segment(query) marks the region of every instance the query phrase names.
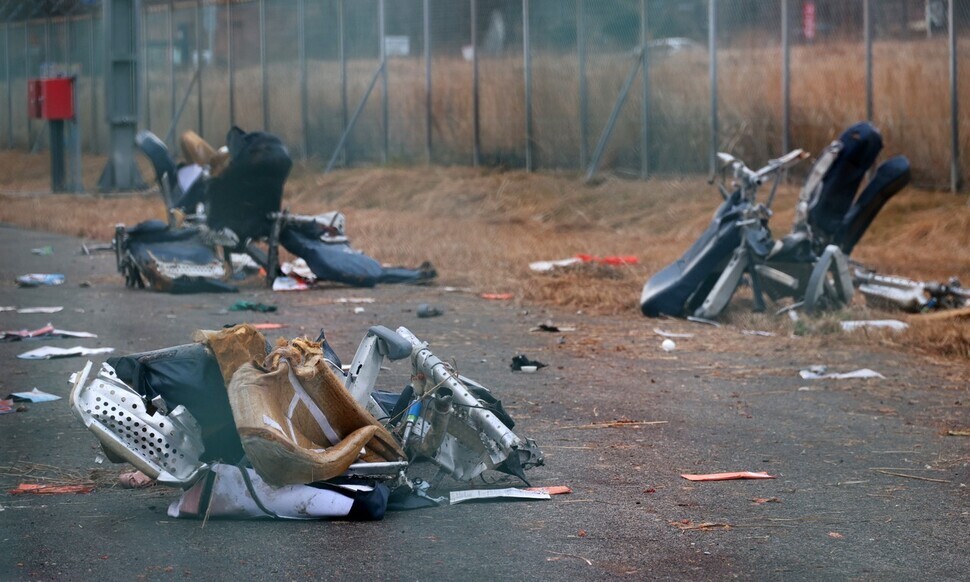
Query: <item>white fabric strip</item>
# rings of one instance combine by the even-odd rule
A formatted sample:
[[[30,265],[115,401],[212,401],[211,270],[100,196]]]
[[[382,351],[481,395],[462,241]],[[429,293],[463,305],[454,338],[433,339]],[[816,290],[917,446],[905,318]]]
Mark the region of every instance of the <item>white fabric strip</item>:
[[[342,439],[338,435],[324,414],[306,392],[293,371],[287,364],[283,364],[288,366],[288,377],[296,395],[299,396],[331,444],[338,444]]]
[[[267,415],[263,415],[263,420],[264,424],[279,431],[281,433],[285,435],[285,433],[282,428],[280,424]]]

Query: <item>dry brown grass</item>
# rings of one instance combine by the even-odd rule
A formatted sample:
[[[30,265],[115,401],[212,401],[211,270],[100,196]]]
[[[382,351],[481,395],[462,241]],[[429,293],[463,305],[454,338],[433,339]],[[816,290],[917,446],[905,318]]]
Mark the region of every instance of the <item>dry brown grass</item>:
[[[876,42],[874,48],[875,124],[883,131],[888,156],[902,153],[910,157],[916,182],[933,188],[948,185],[950,156],[947,48],[944,39]],[[834,42],[794,47],[792,51],[791,124],[793,146],[817,152],[848,125],[865,117],[864,49],[862,43]],[[710,138],[708,58],[704,49],[654,57],[651,64],[651,164],[662,173],[706,171]],[[781,142],[781,51],[760,41],[755,48],[724,48],[718,52],[721,148],[756,163],[778,154]],[[533,56],[534,154],[540,168],[576,168],[579,154],[578,69],[574,53]],[[483,59],[480,64],[482,148],[487,162],[522,167],[525,141],[523,68],[520,55]],[[461,59],[438,56],[433,61],[433,136],[436,162],[469,164],[473,148],[471,64]],[[424,160],[424,62],[417,58],[395,58],[389,62],[390,134],[391,159]],[[341,132],[339,63],[311,61],[308,72],[309,134],[312,152],[329,157]],[[591,54],[588,68],[590,149],[604,125],[632,61],[629,54]],[[303,143],[298,66],[270,65],[270,129],[298,151]],[[635,83],[604,159],[604,167],[639,167],[640,83]],[[204,134],[211,140],[221,139],[228,126],[228,73],[214,66],[205,73]],[[241,66],[236,72],[236,122],[249,130],[263,127],[259,68]],[[350,147],[359,160],[379,160],[381,139],[379,83],[351,138]],[[164,133],[168,126],[171,107],[170,81],[167,73],[152,79],[152,130]],[[378,63],[360,58],[348,62],[350,108],[361,98]],[[197,129],[196,100],[190,99],[179,129]],[[965,114],[962,121],[961,150],[970,152],[970,128]],[[970,75],[961,75],[959,94],[970,95]],[[962,55],[970,51],[970,39],[959,39]],[[188,86],[189,73],[180,73],[178,87]],[[84,84],[82,96],[92,89]]]
[[[911,327],[896,337],[889,338],[892,342],[908,351],[929,355],[935,354],[957,359],[970,360],[970,322],[966,319],[956,319],[948,321],[927,321],[915,316],[909,319]]]
[[[680,255],[706,226],[720,198],[703,180],[652,180],[645,182],[608,178],[595,185],[583,185],[578,175],[438,167],[349,170],[322,175],[314,166],[298,165],[287,187],[284,204],[301,214],[342,208],[348,215],[350,234],[356,246],[390,264],[414,264],[429,258],[439,268],[441,285],[469,286],[481,291],[514,293],[518,300],[602,314],[624,313],[639,319],[637,302],[643,282],[655,271]],[[853,256],[882,271],[923,279],[944,279],[954,275],[970,282],[970,211],[965,198],[909,188],[889,203]],[[35,194],[49,189],[46,156],[7,152],[0,154],[0,221],[99,240],[110,239],[115,223],[133,224],[146,218],[161,218],[164,210],[157,194],[109,196]],[[965,357],[967,350],[967,321],[941,326],[918,327],[892,341],[897,345]],[[570,257],[577,254],[638,256],[640,264],[616,268],[589,266],[546,274],[534,273],[527,268],[530,261]],[[788,320],[748,313],[743,292],[727,315],[728,323],[741,328],[770,329],[786,335],[794,331]],[[773,224],[779,235],[787,231],[797,188],[788,185],[779,194]],[[870,313],[860,306],[840,318],[900,316],[898,314]],[[92,184],[104,160],[88,159],[85,174]],[[812,333],[823,333],[825,326],[816,325]]]

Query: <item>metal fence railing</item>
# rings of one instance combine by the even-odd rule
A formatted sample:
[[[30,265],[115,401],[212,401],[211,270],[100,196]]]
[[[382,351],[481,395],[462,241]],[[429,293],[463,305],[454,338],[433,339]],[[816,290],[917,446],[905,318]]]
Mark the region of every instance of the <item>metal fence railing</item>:
[[[970,75],[959,74],[957,54],[970,55],[970,1],[943,0],[139,0],[139,125],[165,137],[191,128],[217,144],[232,125],[278,133],[297,155],[350,166],[377,163],[485,164],[527,168],[606,169],[636,177],[709,172],[715,150],[727,150],[758,163],[792,146],[818,151],[846,125],[868,117],[883,131],[887,153],[908,155],[918,184],[958,189],[970,143],[970,116],[959,98],[970,94]],[[86,152],[107,152],[102,3],[98,0],[0,0],[0,147],[42,148],[45,131],[26,115],[26,79],[49,74],[77,75],[79,132]]]

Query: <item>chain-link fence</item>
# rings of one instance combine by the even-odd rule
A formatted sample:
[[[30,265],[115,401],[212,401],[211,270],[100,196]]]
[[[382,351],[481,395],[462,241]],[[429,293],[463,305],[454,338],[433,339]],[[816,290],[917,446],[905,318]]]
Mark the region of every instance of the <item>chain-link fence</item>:
[[[344,165],[383,163],[485,164],[527,168],[604,169],[635,176],[707,173],[715,150],[726,150],[757,164],[794,146],[817,152],[851,122],[870,117],[883,132],[888,154],[903,153],[911,159],[916,180],[923,185],[951,186],[964,170],[958,152],[970,152],[970,104],[953,105],[970,93],[970,74],[956,75],[956,55],[970,55],[970,0],[141,0],[139,35],[139,125],[170,140],[190,128],[218,145],[231,125],[279,133],[296,155]],[[35,149],[44,145],[43,123],[27,118],[27,78],[64,74],[77,76],[77,121],[85,150],[107,152],[102,3],[98,0],[0,1],[0,146]]]

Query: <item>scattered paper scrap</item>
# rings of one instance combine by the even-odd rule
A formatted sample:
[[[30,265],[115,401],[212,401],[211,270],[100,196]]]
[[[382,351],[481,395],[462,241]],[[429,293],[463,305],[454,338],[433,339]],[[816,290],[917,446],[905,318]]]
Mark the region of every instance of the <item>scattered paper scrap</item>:
[[[551,495],[570,494],[573,492],[571,488],[567,486],[550,486],[546,487],[528,487],[522,489],[526,491],[544,493]]]
[[[15,341],[39,337],[47,335],[54,331],[53,325],[49,324],[43,327],[33,330],[14,330],[0,331],[0,341]]]
[[[296,278],[308,283],[312,283],[316,281],[317,277],[302,258],[298,258],[291,262],[284,262],[280,267],[280,269],[285,275]]]
[[[951,429],[947,431],[947,436],[959,436],[970,437],[970,428],[964,428],[962,429]]]
[[[653,332],[658,335],[665,338],[672,339],[687,339],[695,337],[695,334],[691,333],[676,333],[668,331],[658,328],[653,328]]]
[[[845,373],[826,373],[826,368],[823,366],[815,366],[813,367],[799,371],[799,376],[804,379],[871,379],[876,378],[881,379],[885,379],[884,375],[867,368],[860,369]]]
[[[743,471],[741,472],[733,472],[709,474],[681,474],[681,477],[690,481],[718,481],[744,479],[773,479],[777,477],[770,475],[766,472],[759,472]]]
[[[307,290],[311,287],[304,281],[290,276],[281,276],[274,279],[272,287],[273,291],[281,292],[296,291],[302,291]]]
[[[79,346],[71,348],[43,347],[20,354],[17,357],[21,359],[35,360],[61,358],[109,353],[113,352],[114,348],[109,347],[103,348],[86,348]]]
[[[514,295],[511,293],[481,293],[480,297],[487,300],[510,300],[514,298]]]
[[[64,308],[61,306],[54,306],[50,307],[37,307],[16,309],[17,313],[26,314],[43,313],[47,314],[51,314],[61,312]]]
[[[758,505],[768,503],[779,503],[782,501],[777,497],[772,497],[768,498],[753,498],[751,503]]]
[[[842,321],[841,326],[844,331],[852,331],[864,328],[889,329],[895,331],[903,331],[909,328],[909,324],[899,320],[859,320],[855,321]]]
[[[42,247],[30,249],[32,253],[39,256],[50,256],[54,254],[54,251],[52,246],[49,245]]]
[[[23,287],[53,286],[64,284],[65,278],[64,274],[49,274],[33,273],[17,277],[16,282]]]
[[[15,402],[27,402],[38,403],[58,400],[62,397],[39,390],[35,386],[32,390],[24,392],[17,392],[9,394],[7,397]]]
[[[452,505],[468,501],[474,501],[494,499],[515,499],[538,500],[547,500],[551,498],[549,493],[534,491],[529,491],[518,488],[507,488],[503,489],[482,489],[459,491],[452,491],[449,495],[449,504]]]
[[[840,539],[844,538],[844,535],[838,532],[828,532],[828,536],[836,539]]]
[[[50,335],[63,338],[77,338],[84,339],[97,338],[97,335],[89,332],[62,330],[54,328]]]
[[[15,489],[7,491],[10,495],[27,494],[84,494],[89,493],[94,490],[94,485],[46,485],[38,484],[22,483]]]
[[[0,341],[18,341],[28,339],[80,338],[96,338],[97,335],[87,332],[78,332],[63,330],[58,330],[49,323],[45,326],[34,330],[16,330],[0,331]]]
[[[529,267],[532,271],[541,272],[545,272],[550,271],[557,267],[564,267],[581,262],[581,259],[575,257],[559,260],[542,261],[530,262]]]
[[[333,303],[342,304],[371,304],[375,303],[375,299],[370,297],[340,297],[333,300]]]

